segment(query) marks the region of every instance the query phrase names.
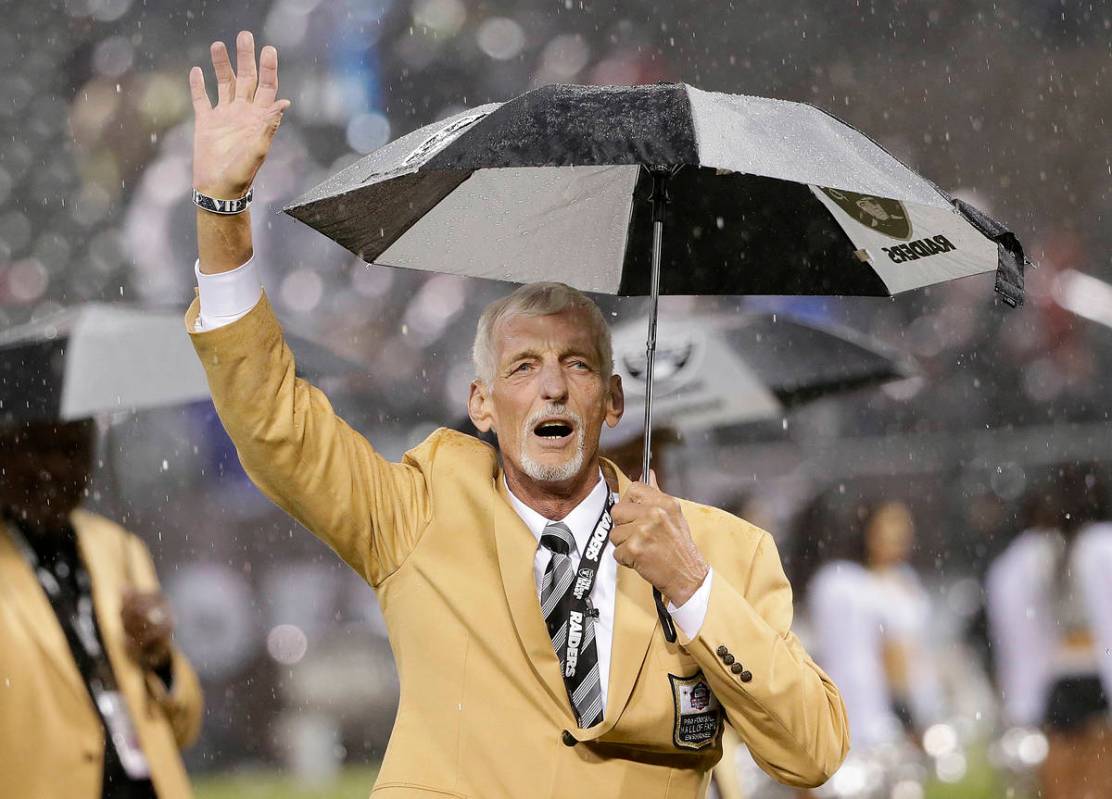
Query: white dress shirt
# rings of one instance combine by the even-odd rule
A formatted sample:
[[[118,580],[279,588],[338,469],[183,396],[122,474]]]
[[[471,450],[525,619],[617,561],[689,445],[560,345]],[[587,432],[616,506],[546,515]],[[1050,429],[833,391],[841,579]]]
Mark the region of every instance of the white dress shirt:
[[[195,325],[195,331],[212,330],[231,323],[244,316],[254,308],[262,296],[262,287],[253,257],[234,270],[213,274],[201,273],[198,260],[195,264],[195,273],[198,286],[200,309]]]
[[[603,510],[608,489],[600,472],[596,486],[586,498],[561,520],[548,519],[526,505],[507,488],[513,507],[538,542],[534,560],[534,576],[539,596],[544,573],[552,557],[552,552],[538,543],[547,524],[560,521],[570,529],[576,543],[576,551],[571,553],[573,569],[578,570],[581,556]],[[611,657],[618,564],[614,557],[614,547],[610,544],[603,551],[595,584],[591,592],[591,602],[599,612],[597,620],[596,636],[602,699],[605,706]],[[677,607],[669,603],[668,609],[674,621],[688,638],[694,638],[701,627],[706,614],[711,584],[710,572],[700,587],[684,605]]]
[[[254,258],[237,268],[220,274],[203,274],[199,268],[199,260],[195,265],[200,305],[196,325],[196,331],[211,330],[232,323],[252,310],[261,298],[262,290]],[[607,487],[600,472],[598,483],[590,494],[562,520],[549,520],[527,506],[510,492],[513,507],[537,540],[538,546],[534,560],[534,574],[539,593],[543,575],[553,553],[538,544],[545,526],[552,521],[562,521],[570,530],[577,544],[577,552],[572,553],[573,565],[577,570],[581,552],[594,529],[605,503]],[[617,564],[613,555],[613,546],[606,546],[591,597],[599,613],[596,641],[599,658],[602,697],[605,707],[611,655],[617,575]],[[705,618],[709,601],[713,573],[709,571],[703,583],[684,605],[677,607],[669,603],[668,610],[674,621],[688,639],[696,638]]]

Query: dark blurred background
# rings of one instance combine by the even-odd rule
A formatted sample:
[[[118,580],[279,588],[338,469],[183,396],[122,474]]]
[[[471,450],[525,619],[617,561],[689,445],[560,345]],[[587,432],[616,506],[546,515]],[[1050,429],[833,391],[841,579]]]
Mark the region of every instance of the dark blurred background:
[[[478,313],[506,286],[367,266],[279,212],[285,203],[359,156],[427,122],[543,84],[685,81],[704,89],[812,102],[867,133],[920,173],[999,218],[1015,231],[1039,268],[1028,273],[1028,306],[1011,312],[993,298],[991,277],[968,279],[889,300],[804,298],[664,299],[662,314],[770,310],[868,332],[918,360],[921,377],[812,406],[767,423],[663,440],[659,455],[667,489],[755,516],[776,533],[791,570],[790,519],[814,494],[831,489],[859,498],[894,497],[908,501],[918,523],[917,566],[961,629],[977,632],[977,577],[1019,528],[1018,502],[1033,483],[1069,462],[1112,462],[1107,376],[1112,365],[1112,204],[1112,5],[1074,0],[1000,0],[996,2],[596,2],[589,0],[254,0],[176,3],[159,0],[0,3],[0,329],[91,299],[184,309],[193,294],[194,231],[189,197],[191,116],[186,77],[191,64],[207,65],[208,43],[247,27],[280,50],[281,95],[294,101],[255,189],[256,250],[269,294],[287,326],[366,366],[365,371],[324,386],[343,414],[387,455],[396,456],[434,427],[463,418],[470,342]],[[382,753],[392,718],[395,677],[372,592],[308,534],[269,506],[244,478],[210,405],[113,418],[94,502],[147,539],[179,614],[179,637],[205,679],[209,709],[202,743],[187,756],[196,773],[276,762],[311,774],[324,761],[370,761]],[[645,300],[599,298],[616,322],[643,314]],[[628,420],[606,444],[617,449],[638,435],[638,420]],[[814,535],[814,548],[840,533],[835,521]]]

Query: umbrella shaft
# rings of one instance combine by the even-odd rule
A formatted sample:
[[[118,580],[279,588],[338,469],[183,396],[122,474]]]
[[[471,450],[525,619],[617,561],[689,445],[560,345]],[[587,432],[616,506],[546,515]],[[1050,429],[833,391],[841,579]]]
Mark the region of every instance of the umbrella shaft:
[[[655,217],[653,224],[653,237],[650,310],[646,349],[646,379],[643,460],[642,481],[648,483],[651,457],[653,377],[656,345],[662,239],[663,220]],[[662,202],[663,198],[656,199],[654,190],[654,202]]]
[[[646,376],[644,438],[642,481],[647,484],[650,480],[652,419],[653,377],[656,343],[664,213],[666,201],[666,190],[667,172],[654,169],[652,201],[653,237],[649,325],[646,346]],[[654,601],[666,642],[673,643],[677,640],[677,633],[660,591],[654,587],[653,593]]]

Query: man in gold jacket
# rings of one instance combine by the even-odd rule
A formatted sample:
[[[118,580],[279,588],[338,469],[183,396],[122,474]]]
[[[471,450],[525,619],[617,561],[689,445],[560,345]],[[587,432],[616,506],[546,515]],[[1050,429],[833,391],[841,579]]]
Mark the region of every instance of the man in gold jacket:
[[[16,799],[186,799],[193,794],[178,751],[196,739],[201,725],[202,699],[198,680],[186,659],[171,643],[172,622],[149,553],[140,540],[106,518],[79,509],[92,454],[91,421],[62,424],[40,423],[0,428],[0,797]],[[124,741],[114,741],[112,733],[129,728]],[[78,631],[84,614],[87,632]],[[114,696],[120,702],[100,706]],[[83,609],[82,594],[92,601]]]
[[[253,482],[376,587],[402,682],[400,707],[373,795],[381,797],[695,797],[703,794],[729,724],[769,774],[794,786],[817,786],[839,768],[849,745],[844,709],[837,690],[791,633],[792,595],[770,535],[725,512],[666,496],[654,485],[633,483],[597,454],[602,424],[616,425],[624,407],[620,380],[612,375],[609,332],[599,310],[586,297],[558,283],[527,286],[488,308],[478,326],[469,412],[478,429],[498,434],[499,452],[472,437],[440,429],[394,464],[335,415],[323,394],[295,375],[294,360],[254,272],[249,215],[205,211],[204,197],[231,201],[246,196],[288,103],[277,99],[277,52],[266,46],[256,67],[253,37],[238,35],[236,72],[222,43],[212,45],[218,103],[210,104],[200,67],[189,74],[195,112],[194,187],[202,195],[197,212],[200,298],[187,313],[186,324],[208,376],[217,409]],[[679,637],[670,643],[661,632],[653,588],[662,592]]]

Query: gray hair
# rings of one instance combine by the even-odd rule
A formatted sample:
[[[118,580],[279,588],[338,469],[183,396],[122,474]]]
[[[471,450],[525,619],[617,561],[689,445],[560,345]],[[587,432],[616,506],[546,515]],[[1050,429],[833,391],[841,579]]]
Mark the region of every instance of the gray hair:
[[[595,302],[578,290],[565,284],[556,282],[537,282],[523,285],[512,293],[489,304],[484,310],[478,322],[472,352],[472,357],[476,378],[488,386],[495,376],[494,330],[500,321],[515,316],[543,316],[560,313],[568,309],[585,312],[598,350],[603,375],[608,378],[613,372],[612,344],[609,326]]]

